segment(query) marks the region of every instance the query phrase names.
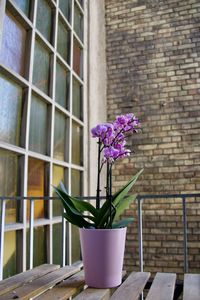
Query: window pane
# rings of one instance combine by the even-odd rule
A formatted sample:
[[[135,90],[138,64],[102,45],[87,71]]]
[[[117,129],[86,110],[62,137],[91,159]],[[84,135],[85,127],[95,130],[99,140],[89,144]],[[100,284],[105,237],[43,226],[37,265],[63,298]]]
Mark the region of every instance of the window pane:
[[[47,123],[47,109],[48,107],[46,103],[37,97],[33,95],[32,96],[31,107],[30,124],[30,128],[29,135],[30,133],[29,140],[29,146],[30,150],[45,154],[47,153],[47,130],[48,132]]]
[[[8,79],[4,76],[0,74],[0,112],[1,110],[0,117],[0,140],[11,144],[20,145],[20,133],[21,121],[22,99],[22,88],[12,81]]]
[[[78,170],[72,169],[71,172],[71,187],[72,195],[77,196],[82,196],[82,172]],[[74,262],[78,260],[80,260],[80,248],[79,233],[78,229],[76,226],[72,225],[72,262]]]
[[[83,113],[82,109],[83,105],[82,100],[82,86],[78,81],[74,79],[73,82],[73,111],[73,115],[82,120],[83,118]]]
[[[82,78],[83,76],[82,57],[82,48],[81,48],[75,38],[74,40],[73,61],[73,68],[74,70],[77,74],[78,75]]]
[[[64,168],[59,166],[54,165],[53,168],[53,186],[58,186],[62,180],[63,183],[64,181]],[[62,214],[62,206],[61,201],[60,199],[56,200],[57,199],[53,200],[53,216],[61,216]],[[57,195],[54,191],[52,196],[57,197]]]
[[[71,187],[72,195],[75,196],[82,196],[82,172],[78,170],[74,169],[72,169],[71,172]]]
[[[70,21],[71,15],[71,0],[59,0],[59,8],[60,8],[62,12],[68,20],[69,21]]]
[[[4,233],[4,248],[3,267],[3,279],[15,275],[17,271],[16,262],[16,231],[10,231]]]
[[[45,226],[41,226],[39,227],[35,227],[34,230],[33,253],[33,267],[40,265],[47,262],[47,249],[46,234],[47,234]],[[29,242],[30,236],[30,232],[28,228],[27,231],[27,239],[26,241],[27,257],[26,263],[27,261],[27,269],[29,268],[30,260],[29,254],[30,252]]]
[[[24,76],[25,59],[26,31],[21,25],[10,13],[6,13],[4,17],[3,33],[2,38],[2,43],[0,55],[0,62],[13,70],[23,76]]]
[[[65,68],[60,65],[62,64],[57,63],[56,76],[56,102],[57,102],[65,108],[69,110],[69,83],[70,77],[69,72],[67,72]]]
[[[83,18],[82,14],[79,9],[77,5],[75,5],[74,8],[74,29],[76,33],[81,40],[83,40]]]
[[[29,14],[30,0],[13,0],[18,7],[28,16]]]
[[[15,196],[17,195],[17,191],[18,169],[18,159],[17,155],[10,151],[0,149],[0,187],[1,195],[8,196]],[[5,219],[6,223],[15,223],[17,218],[16,214],[17,202],[13,200],[7,200],[6,203],[6,214]]]
[[[77,124],[78,123],[72,122],[72,163],[79,165],[82,165],[82,158],[83,152],[82,154],[83,149],[82,136],[83,136],[82,132],[82,128]]]
[[[33,78],[33,83],[40,89],[47,94],[48,94],[49,90],[49,71],[50,57],[48,51],[37,41],[36,40],[35,45],[34,59]]]
[[[57,46],[57,50],[59,53],[68,63],[69,65],[70,57],[70,33],[69,31],[60,19],[59,18],[58,25],[58,35]]]
[[[53,264],[57,264],[61,265],[62,255],[62,224],[60,223],[53,225]]]
[[[77,261],[80,260],[81,256],[80,255],[80,244],[79,235],[79,231],[77,227],[78,226],[72,225],[71,229],[72,231],[72,263]]]
[[[42,227],[38,227],[34,228],[34,245],[33,254],[34,252],[33,259],[33,267],[35,267],[42,264],[47,263],[47,255],[46,238],[46,233],[45,226],[40,226]]]
[[[47,40],[50,41],[51,39],[51,27],[52,22],[51,18],[52,14],[51,8],[47,2],[48,1],[43,0],[39,0],[41,1],[38,1],[37,14],[37,23],[36,25],[38,29]]]
[[[40,197],[44,196],[44,192],[45,174],[45,166],[43,161],[31,158],[29,158],[28,167],[28,196],[31,197]],[[44,218],[44,200],[35,200],[34,203],[34,218],[36,219],[40,218]],[[28,200],[27,205],[27,217],[29,220],[30,212],[30,204]]]
[[[68,160],[68,146],[65,150],[66,138],[68,135],[68,131],[67,124],[65,116],[61,113],[57,111],[55,112],[54,137],[54,156],[56,159],[63,160]]]

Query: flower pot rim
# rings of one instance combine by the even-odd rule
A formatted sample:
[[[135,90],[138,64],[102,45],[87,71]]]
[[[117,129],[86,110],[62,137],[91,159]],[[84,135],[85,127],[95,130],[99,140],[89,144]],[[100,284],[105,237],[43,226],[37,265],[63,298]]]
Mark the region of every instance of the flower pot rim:
[[[100,228],[102,229],[94,228],[79,228],[80,230],[91,231],[103,231],[101,232],[106,231],[104,232],[109,231],[117,231],[126,229],[128,227],[121,227],[119,228]]]

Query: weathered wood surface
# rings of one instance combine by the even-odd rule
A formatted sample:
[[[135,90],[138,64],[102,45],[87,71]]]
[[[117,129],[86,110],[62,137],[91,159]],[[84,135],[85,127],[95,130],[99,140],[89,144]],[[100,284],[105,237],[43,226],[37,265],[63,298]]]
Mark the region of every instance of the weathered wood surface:
[[[84,273],[85,272],[81,271],[79,272],[57,285],[53,288],[42,294],[38,297],[37,297],[33,299],[42,300],[65,300],[79,292],[84,289],[83,288],[85,283],[84,277]]]
[[[118,288],[110,289],[100,289],[88,288],[85,284],[83,271],[81,271],[82,263],[78,263],[78,264],[61,268],[57,265],[49,265],[45,264],[7,279],[0,282],[0,300],[18,299],[25,300],[33,298],[36,300],[64,300],[73,296],[75,300],[138,300],[151,274],[147,272],[133,272],[128,277]],[[170,273],[157,273],[147,296],[145,300],[173,300],[176,280],[176,274]],[[183,300],[200,300],[200,274],[185,274],[184,281]],[[123,271],[123,276],[126,274]]]
[[[88,286],[88,288],[83,291],[83,292],[76,296],[73,300],[106,300],[110,299],[110,297],[113,292],[116,288],[108,289],[103,289],[89,288]],[[126,275],[126,271],[123,270],[122,274],[122,278],[124,278]]]
[[[79,271],[80,270],[79,266],[66,266],[48,274],[36,279],[31,282],[26,283],[22,286],[21,286],[10,292],[5,294],[0,297],[0,300],[2,300],[15,299],[12,297],[19,298],[22,300],[29,299],[35,296],[39,295],[63,280]]]
[[[146,272],[138,272],[136,273],[134,272],[129,275],[129,276],[124,282],[114,293],[110,299],[115,300],[137,300],[140,295],[142,292],[150,276],[150,273]]]
[[[111,291],[110,289],[100,289],[88,288],[74,298],[72,299],[75,300],[108,300],[110,299]]]
[[[146,298],[146,300],[173,300],[175,286],[176,280],[176,274],[170,273],[157,273],[155,277],[149,292]]]
[[[184,277],[184,283],[183,296],[183,300],[199,300],[200,298],[200,274],[185,274]]]
[[[2,295],[9,292],[9,291],[13,290],[22,285],[25,283],[27,283],[43,276],[55,270],[60,268],[60,266],[58,265],[54,265],[44,264],[42,265],[37,267],[33,269],[16,275],[6,279],[2,281],[0,281],[0,295]]]

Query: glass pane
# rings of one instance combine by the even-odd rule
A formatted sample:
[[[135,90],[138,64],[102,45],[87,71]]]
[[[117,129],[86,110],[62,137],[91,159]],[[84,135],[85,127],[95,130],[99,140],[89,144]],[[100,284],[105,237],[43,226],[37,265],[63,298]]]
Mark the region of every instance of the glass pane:
[[[44,187],[45,177],[44,172],[45,174],[45,166],[43,161],[31,158],[29,158],[28,167],[28,196],[31,197],[40,197],[44,196]],[[34,203],[34,218],[36,219],[40,218],[44,218],[44,200],[35,200]],[[30,204],[28,200],[27,205],[27,217],[29,220],[30,212]]]
[[[28,16],[29,14],[30,0],[13,0],[16,5]]]
[[[68,131],[67,124],[65,116],[61,113],[57,111],[56,110],[55,114],[54,141],[54,156],[56,159],[63,160],[68,160],[68,152],[65,152],[65,150],[67,151],[68,149],[65,149],[66,138],[68,135]]]
[[[83,118],[83,111],[82,94],[82,86],[78,81],[74,79],[73,82],[73,106],[72,104],[73,110],[73,115],[82,120]]]
[[[30,150],[45,154],[47,153],[47,130],[48,132],[47,123],[47,109],[48,107],[46,103],[38,98],[37,96],[32,95],[31,108],[30,122],[29,141],[29,146]]]
[[[73,122],[72,123],[72,163],[79,165],[82,165],[82,161],[83,153],[82,154],[83,148],[83,144],[82,140],[83,136],[82,129],[77,123]]]
[[[71,2],[73,1],[69,0],[59,0],[59,8],[60,8],[62,12],[68,20],[69,21],[70,21],[71,15]]]
[[[46,231],[44,226],[40,226],[42,227],[38,227],[34,228],[34,239],[33,254],[34,252],[33,259],[33,267],[35,267],[42,264],[47,263],[47,255],[46,238]]]
[[[22,88],[12,81],[8,79],[4,76],[0,75],[0,129],[0,140],[11,144],[20,145],[20,133],[21,121],[22,99]]]
[[[75,38],[74,40],[73,57],[73,68],[74,70],[77,74],[78,75],[82,78],[83,76],[82,57],[82,48],[81,48]]]
[[[71,187],[72,195],[77,196],[82,196],[82,172],[78,170],[72,169],[71,172]],[[72,225],[72,262],[74,262],[78,260],[80,260],[80,248],[79,233],[78,229],[76,226]]]
[[[0,62],[21,75],[24,76],[25,59],[26,43],[26,31],[22,26],[10,13],[6,13],[4,17],[3,33],[2,38],[2,43],[0,55]]]
[[[39,0],[41,1],[38,1],[37,12],[37,20],[36,25],[38,29],[47,40],[50,41],[51,39],[51,26],[52,22],[51,18],[52,14],[51,8],[47,2],[48,1],[43,0]]]
[[[75,196],[82,196],[82,172],[78,170],[74,169],[72,169],[71,172],[71,187],[72,195]]]
[[[46,239],[46,227],[35,227],[34,229],[33,236],[34,234],[33,247],[33,267],[47,262],[47,258],[46,252],[47,254]],[[30,261],[30,255],[29,257],[30,251],[29,243],[30,241],[30,231],[28,228],[26,231],[26,265],[27,269],[29,269]]]
[[[70,79],[69,72],[67,72],[65,68],[60,65],[62,64],[57,63],[56,76],[56,102],[57,102],[65,108],[67,108],[69,111],[69,81]]]
[[[44,226],[40,226],[42,227],[35,227],[34,230],[33,253],[33,267],[43,264],[47,262],[47,252],[46,233],[46,227]],[[29,255],[30,251],[29,243],[30,233],[28,229],[27,231],[27,241],[26,239],[27,244],[25,245],[27,245],[26,250],[27,248],[27,268],[29,268],[30,259]]]
[[[3,279],[14,275],[17,273],[16,260],[16,242],[17,244],[16,237],[16,231],[8,231],[10,232],[5,232],[4,237],[4,248],[3,267]]]
[[[33,76],[33,83],[40,89],[47,94],[48,94],[49,90],[49,71],[50,57],[48,51],[37,41],[36,40],[35,45],[34,59]]]
[[[12,152],[6,150],[0,149],[0,187],[1,195],[8,196],[16,196],[17,194],[17,190],[18,170],[18,159],[17,155]],[[8,223],[15,223],[17,218],[16,214],[17,212],[17,202],[13,200],[7,200],[6,203],[6,211],[5,222]]]
[[[63,183],[64,181],[64,168],[59,166],[54,165],[53,168],[53,186],[58,186],[62,180]],[[53,200],[53,216],[58,216],[62,215],[62,206],[61,201],[60,199],[56,200],[57,199]],[[52,196],[57,197],[57,195],[54,191]]]
[[[79,232],[79,228],[78,230],[77,226],[72,225],[71,229],[72,235],[72,263],[77,261],[80,260],[81,257],[80,252],[80,247]]]
[[[62,255],[62,224],[60,223],[53,225],[53,264],[57,264],[61,265]]]
[[[81,40],[83,40],[83,18],[82,14],[79,9],[77,5],[75,5],[74,8],[74,29],[76,33]]]
[[[69,65],[70,59],[70,33],[69,31],[60,19],[59,18],[58,25],[58,35],[57,46],[57,50],[59,53],[68,63]]]

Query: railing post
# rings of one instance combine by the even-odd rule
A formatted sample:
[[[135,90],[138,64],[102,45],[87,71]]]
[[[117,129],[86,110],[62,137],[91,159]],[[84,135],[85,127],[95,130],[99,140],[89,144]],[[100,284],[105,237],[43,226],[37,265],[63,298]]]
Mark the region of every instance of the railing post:
[[[64,266],[66,265],[66,222],[64,217],[62,215],[62,255],[61,260],[62,258],[61,265]]]
[[[3,258],[4,254],[3,256],[4,250],[4,235],[5,219],[5,214],[6,200],[4,199],[0,199],[0,208],[1,206],[0,213],[1,211],[0,218],[0,280],[4,279],[3,278]]]
[[[142,200],[139,196],[138,201],[138,243],[139,259],[140,271],[143,272],[143,244],[142,227]]]
[[[186,203],[186,198],[184,197],[182,197],[182,201],[183,217],[183,222],[184,238],[184,242],[183,240],[184,244],[184,273],[187,273],[188,271],[188,251],[187,234],[187,220]]]
[[[34,235],[34,201],[31,197],[30,199],[30,209],[29,230],[29,268],[32,269],[33,267],[33,251]]]

